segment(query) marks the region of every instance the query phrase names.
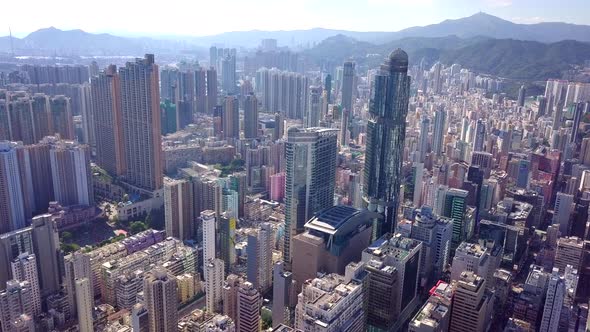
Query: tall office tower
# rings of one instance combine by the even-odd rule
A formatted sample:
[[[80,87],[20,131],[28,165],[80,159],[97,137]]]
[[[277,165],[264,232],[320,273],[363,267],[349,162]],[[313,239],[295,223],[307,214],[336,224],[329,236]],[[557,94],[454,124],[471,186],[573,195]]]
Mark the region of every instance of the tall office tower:
[[[41,313],[41,286],[39,281],[39,277],[36,258],[34,254],[23,253],[13,260],[11,266],[13,280],[15,280],[28,282],[31,288],[30,306],[31,306],[32,317],[35,317]]]
[[[329,74],[327,74],[324,81],[324,89],[327,93],[327,100],[328,104],[331,104],[332,102],[332,76]]]
[[[486,138],[486,124],[484,120],[480,119],[478,119],[476,123],[475,130],[475,135],[473,143],[473,151],[484,151],[484,146]]]
[[[583,260],[584,254],[584,242],[582,239],[575,237],[562,237],[557,240],[557,247],[555,255],[554,266],[561,271],[565,271],[567,265],[571,265],[576,270],[580,271]]]
[[[443,106],[440,106],[435,110],[434,125],[432,143],[432,149],[433,153],[437,156],[441,156],[442,152],[444,151],[443,146],[444,136],[445,132],[444,131],[446,123],[446,118],[447,114]]]
[[[291,261],[292,237],[304,231],[304,224],[311,218],[313,214],[333,205],[334,197],[337,144],[337,130],[333,129],[320,128],[298,129],[293,127],[288,130],[285,149],[286,159],[285,209],[285,229],[283,253],[283,258],[286,266],[290,266]]]
[[[194,206],[193,183],[185,179],[179,180],[164,178],[164,196],[165,218],[165,226],[167,235],[183,241],[193,239],[195,234],[194,226],[195,226]]]
[[[71,316],[75,318],[77,309],[76,298],[77,293],[76,290],[76,279],[87,278],[92,286],[92,274],[89,256],[80,252],[74,252],[64,257],[64,264],[65,272],[63,282],[67,295]],[[91,290],[91,299],[94,298],[92,288]]]
[[[549,112],[547,112],[548,110],[547,97],[540,95],[541,96],[537,96],[537,101],[538,109],[536,117],[536,119],[543,116]]]
[[[578,138],[579,128],[581,121],[582,117],[589,112],[590,112],[590,102],[580,102],[574,105],[574,115],[572,127],[572,132],[570,140],[570,142],[577,142],[581,141]]]
[[[237,311],[237,330],[245,332],[256,332],[260,331],[260,310],[261,298],[260,294],[250,282],[245,282],[238,288]]]
[[[93,315],[94,299],[92,295],[92,283],[87,277],[75,279],[75,288],[76,304],[78,323],[78,327],[80,332],[90,332],[94,331],[93,324]]]
[[[471,272],[486,279],[487,288],[491,288],[494,286],[493,279],[494,272],[500,267],[502,256],[502,246],[495,246],[493,241],[478,244],[463,242],[457,248],[452,261],[451,276],[451,280],[457,281],[461,278],[461,274],[466,271]]]
[[[92,174],[90,167],[90,148],[86,145],[81,145],[73,141],[53,140],[49,137],[45,139],[51,144],[50,157],[54,196],[55,200],[64,206],[73,205],[92,205],[94,201]]]
[[[221,216],[218,223],[219,241],[219,257],[224,261],[226,272],[228,272],[235,264],[237,260],[236,252],[235,247],[236,242],[235,233],[237,220],[235,212],[229,211],[231,212],[224,212]]]
[[[248,95],[247,94],[244,104],[244,137],[247,139],[252,139],[258,137],[258,102],[256,97],[253,93]]]
[[[451,242],[451,249],[452,255],[461,242],[466,241],[470,226],[466,217],[467,204],[466,199],[467,201],[468,192],[464,190],[452,188],[446,192],[444,197],[442,215],[453,220],[453,234]]]
[[[552,224],[558,226],[561,237],[570,236],[570,216],[574,208],[574,196],[562,192],[558,192],[555,199],[554,212],[553,217]]]
[[[442,90],[442,85],[443,81],[441,75],[442,65],[440,62],[436,62],[431,69],[432,79],[432,87],[431,91],[435,94],[440,94]]]
[[[176,331],[178,322],[178,312],[177,308],[178,302],[177,298],[176,281],[174,276],[164,268],[157,268],[146,273],[143,286],[144,300],[148,312],[149,326],[149,332],[168,331]]]
[[[401,183],[401,173],[403,158],[403,149],[405,137],[406,117],[408,109],[410,82],[410,78],[407,74],[408,64],[408,56],[404,51],[398,49],[390,54],[389,58],[375,77],[375,84],[369,110],[369,120],[367,126],[367,140],[364,173],[364,198],[368,205],[368,209],[384,214],[384,222],[376,234],[381,235],[396,230],[396,215],[400,199],[399,194]]]
[[[281,324],[287,323],[289,315],[288,310],[290,306],[290,298],[292,291],[292,273],[284,270],[283,262],[277,262],[273,268],[273,293],[272,316],[272,325],[274,329]]]
[[[223,285],[222,290],[223,314],[228,316],[233,320],[237,322],[238,289],[244,281],[243,279],[234,274],[227,275],[227,277]]]
[[[429,118],[424,116],[421,121],[420,124],[420,136],[418,149],[418,162],[420,163],[424,163],[428,149],[429,142],[428,139],[429,130],[430,124],[430,120]]]
[[[342,109],[348,110],[352,115],[353,111],[353,104],[354,94],[355,94],[353,90],[355,74],[355,63],[351,61],[346,61],[343,65],[342,91]]]
[[[236,60],[235,55],[228,54],[230,55],[225,55],[221,61],[222,87],[223,91],[227,94],[232,94],[236,93]]]
[[[142,304],[138,303],[133,306],[131,314],[132,331],[145,332],[149,332],[149,320],[147,308]]]
[[[235,139],[239,139],[240,135],[239,120],[239,102],[236,96],[230,95],[225,97],[225,101],[223,109],[222,125],[223,129],[223,137],[226,139],[231,138]]]
[[[34,298],[32,295],[32,287],[28,281],[11,280],[6,283],[6,287],[4,291],[0,292],[0,326],[3,331],[17,331],[15,324],[23,314],[32,319],[38,315],[33,311],[36,307],[34,304]]]
[[[524,107],[525,100],[526,94],[526,89],[524,85],[522,85],[519,90],[517,104],[517,106]]]
[[[270,223],[263,223],[258,230],[250,232],[248,235],[247,259],[247,280],[253,284],[255,288],[264,291],[268,289],[272,286],[272,244],[273,240],[272,233],[272,227]]]
[[[483,278],[471,272],[463,272],[460,277],[455,286],[455,292],[453,297],[451,315],[450,327],[449,332],[486,331],[489,321],[489,317],[487,317],[488,307],[492,301],[491,297],[485,294],[485,288],[486,280]]]
[[[92,106],[94,117],[96,148],[96,163],[111,174],[118,176],[123,175],[126,170],[125,152],[123,129],[120,79],[115,65],[111,65],[98,75],[91,79]]]
[[[217,72],[214,67],[210,67],[206,72],[207,80],[207,103],[206,108],[207,106],[206,113],[209,114],[213,114],[214,107],[217,106],[218,91]]]
[[[70,99],[62,95],[58,95],[50,99],[51,118],[51,122],[53,125],[53,132],[60,135],[61,138],[71,140],[75,139],[73,120],[71,107],[70,103]]]
[[[411,228],[411,238],[423,242],[420,266],[423,276],[431,280],[439,279],[447,265],[450,263],[450,247],[452,235],[452,220],[445,217],[440,217],[434,214],[431,207],[423,205],[416,216]]]
[[[321,87],[317,86],[310,86],[309,89],[310,94],[309,95],[309,99],[306,118],[306,128],[318,127],[322,116],[321,111]]]
[[[367,322],[369,330],[380,331],[378,330],[394,331],[400,329],[413,311],[418,308],[419,302],[418,291],[420,271],[420,256],[423,244],[419,241],[403,237],[399,234],[392,235],[387,234],[380,238],[363,251],[361,260],[366,263],[367,279]]]
[[[225,270],[224,263],[222,260],[214,258],[207,261],[205,266],[207,278],[205,282],[206,304],[207,311],[212,313],[221,312],[222,306],[222,291],[225,278]]]
[[[559,327],[559,323],[563,304],[566,293],[565,282],[563,276],[559,273],[559,269],[554,268],[548,282],[547,294],[546,296],[541,323],[539,331],[542,332],[557,332]]]
[[[207,85],[206,81],[207,75],[207,70],[202,67],[198,67],[194,72],[195,78],[194,77],[195,83],[196,111],[196,112],[202,114],[207,112]]]
[[[28,142],[24,141],[25,144],[32,144],[36,143],[44,137],[55,134],[53,130],[53,120],[50,106],[49,99],[45,94],[37,93],[32,96],[31,101],[31,114],[33,119],[34,137],[34,142]]]
[[[25,213],[25,204],[23,194],[23,187],[21,182],[20,173],[21,166],[19,162],[16,149],[16,145],[7,141],[0,141],[0,234],[19,229],[25,227],[26,218]]]
[[[208,279],[207,272],[207,268],[208,262],[216,257],[216,249],[215,244],[216,240],[215,221],[216,215],[215,211],[209,210],[205,210],[200,213],[200,222],[203,228],[203,269],[204,279],[207,280]]]
[[[161,188],[163,181],[163,173],[161,153],[161,130],[159,85],[159,76],[158,67],[154,62],[154,55],[146,54],[144,59],[138,59],[134,62],[128,62],[125,67],[120,68],[119,73],[121,85],[122,113],[125,150],[125,156],[127,167],[125,178],[130,184],[149,191],[153,191]]]

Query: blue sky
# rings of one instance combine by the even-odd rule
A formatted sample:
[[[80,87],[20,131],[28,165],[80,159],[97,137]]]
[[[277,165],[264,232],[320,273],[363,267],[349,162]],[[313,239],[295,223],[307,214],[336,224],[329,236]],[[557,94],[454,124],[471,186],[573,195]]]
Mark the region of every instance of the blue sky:
[[[33,0],[25,1],[7,0],[2,7],[2,30],[7,32],[10,25],[14,35],[21,36],[40,28],[52,26],[63,29],[79,28],[91,32],[108,32],[126,35],[191,35],[198,36],[215,34],[227,31],[250,30],[288,30],[318,27],[363,31],[396,31],[407,27],[437,23],[443,20],[464,17],[482,11],[519,23],[535,23],[543,21],[558,21],[590,25],[590,0],[298,0],[146,0],[142,1],[108,0],[90,1],[80,0]]]

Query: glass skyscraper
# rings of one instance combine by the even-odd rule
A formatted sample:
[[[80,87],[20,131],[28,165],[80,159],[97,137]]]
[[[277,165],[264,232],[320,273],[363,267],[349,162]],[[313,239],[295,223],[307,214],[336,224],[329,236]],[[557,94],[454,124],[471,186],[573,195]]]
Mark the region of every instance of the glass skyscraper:
[[[400,49],[396,49],[382,66],[380,72],[376,75],[369,110],[369,118],[367,126],[367,139],[364,174],[364,197],[370,211],[376,211],[384,215],[384,222],[377,231],[377,236],[389,232],[394,232],[396,225],[396,213],[399,202],[399,194],[401,182],[401,172],[406,126],[406,117],[408,110],[410,83],[410,78],[407,73],[408,67],[408,55]]]
[[[285,229],[283,258],[286,266],[290,267],[291,257],[291,244],[293,236],[304,231],[304,225],[314,214],[326,208],[333,206],[334,196],[337,150],[337,129],[317,128],[302,129],[290,128],[287,134],[287,141],[285,145],[286,163],[285,208]]]

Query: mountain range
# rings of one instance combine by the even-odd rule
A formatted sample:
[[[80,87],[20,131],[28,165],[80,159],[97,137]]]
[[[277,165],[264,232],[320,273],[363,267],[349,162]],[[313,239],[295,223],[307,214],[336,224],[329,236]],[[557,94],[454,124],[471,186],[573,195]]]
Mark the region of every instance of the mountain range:
[[[48,55],[61,54],[105,55],[109,54],[124,55],[140,55],[147,51],[157,53],[168,52],[197,51],[201,52],[212,44],[222,44],[226,46],[251,48],[258,46],[262,38],[275,38],[280,46],[286,46],[308,48],[330,37],[342,35],[373,44],[384,44],[397,40],[408,38],[436,38],[454,36],[463,39],[483,36],[489,38],[527,40],[548,43],[564,40],[573,40],[590,42],[590,26],[555,22],[549,22],[533,24],[518,24],[481,12],[471,16],[419,27],[413,27],[394,32],[365,32],[317,28],[306,30],[278,31],[264,31],[256,30],[248,31],[228,32],[216,35],[200,37],[180,36],[163,39],[147,38],[132,38],[115,36],[110,34],[93,34],[78,30],[60,30],[52,27],[38,30],[22,38],[12,38],[12,45],[9,37],[0,37],[0,52],[10,52],[12,46],[17,54],[35,52]]]

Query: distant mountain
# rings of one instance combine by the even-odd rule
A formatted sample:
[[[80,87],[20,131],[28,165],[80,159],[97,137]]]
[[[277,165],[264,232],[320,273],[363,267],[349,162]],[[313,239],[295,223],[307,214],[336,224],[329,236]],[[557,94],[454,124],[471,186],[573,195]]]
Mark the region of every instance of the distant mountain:
[[[448,20],[432,25],[412,27],[395,32],[364,32],[326,29],[318,28],[307,30],[279,31],[265,31],[255,30],[249,31],[229,32],[211,36],[190,38],[194,42],[204,46],[216,43],[234,46],[254,47],[258,45],[263,38],[276,38],[280,46],[313,46],[327,38],[339,35],[350,37],[360,41],[381,44],[410,37],[417,38],[438,38],[450,36],[456,36],[463,39],[481,36],[498,39],[513,39],[539,41],[547,43],[565,40],[574,40],[590,42],[590,26],[555,22],[532,24],[518,24],[481,12],[468,17],[452,20]]]
[[[186,42],[163,40],[157,40],[149,38],[126,38],[104,33],[100,34],[94,34],[79,30],[62,30],[52,27],[34,31],[22,39],[12,37],[12,45],[9,37],[0,37],[0,52],[9,52],[12,46],[16,54],[35,55],[140,55],[150,52],[164,53],[179,52],[186,49],[200,50],[204,54],[205,50],[193,44],[187,44]]]
[[[590,26],[572,24],[557,22],[551,22],[532,24],[518,24],[481,12],[471,16],[454,20],[446,20],[440,23],[419,27],[415,27],[409,28],[393,33],[389,36],[392,40],[407,37],[443,37],[451,35],[455,35],[462,38],[468,38],[478,36],[484,36],[499,39],[511,39],[528,40],[544,42],[555,42],[563,40],[574,40],[590,42]]]
[[[347,59],[354,59],[357,64],[366,68],[374,68],[379,65],[387,54],[397,47],[404,49],[409,55],[410,64],[418,64],[423,58],[429,66],[438,61],[448,65],[458,63],[465,67],[479,72],[517,80],[542,80],[562,77],[563,72],[590,59],[590,43],[569,40],[546,44],[540,42],[509,39],[495,39],[484,37],[460,38],[456,36],[423,38],[409,37],[379,45],[356,40],[347,36],[339,35],[325,40],[303,53],[320,63],[325,59],[331,59],[335,63],[341,63]]]

